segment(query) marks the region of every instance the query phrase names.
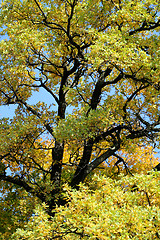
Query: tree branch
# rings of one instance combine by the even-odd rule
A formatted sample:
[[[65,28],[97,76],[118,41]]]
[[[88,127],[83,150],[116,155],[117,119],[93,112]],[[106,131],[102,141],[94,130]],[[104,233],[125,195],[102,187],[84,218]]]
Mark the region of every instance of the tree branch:
[[[123,163],[126,170],[126,173],[128,173],[133,176],[133,175],[130,171],[126,163],[123,158],[118,155],[114,153],[113,156],[116,156],[114,157],[118,158],[118,160],[115,164],[115,166],[119,167],[118,166],[118,164],[122,162]]]
[[[137,93],[146,88],[150,85],[148,84],[143,86],[142,84],[137,90],[136,89],[126,101],[123,107],[124,114],[123,119],[125,120],[126,119],[127,111],[126,112],[127,105],[136,95]]]
[[[90,163],[87,167],[85,171],[84,177],[85,175],[85,177],[91,172],[100,164],[111,156],[119,149],[120,145],[118,142],[113,148],[109,148],[107,151],[97,158]]]
[[[23,188],[24,189],[28,192],[34,194],[40,199],[41,199],[42,202],[45,202],[45,197],[43,193],[36,192],[36,190],[30,186],[23,180],[17,177],[14,177],[8,176],[4,174],[1,174],[0,172],[0,180],[1,180],[11,183],[18,185],[18,186]]]
[[[158,22],[150,23],[152,22],[148,23],[144,21],[141,27],[138,28],[129,32],[129,36],[131,36],[136,33],[139,32],[146,31],[147,29],[147,31],[155,29],[160,26],[160,20],[156,21]],[[149,26],[147,25],[150,24]]]

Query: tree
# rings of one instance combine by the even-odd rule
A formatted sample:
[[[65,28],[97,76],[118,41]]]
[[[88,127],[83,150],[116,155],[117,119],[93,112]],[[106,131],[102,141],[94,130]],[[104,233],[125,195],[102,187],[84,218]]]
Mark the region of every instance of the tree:
[[[92,0],[83,1],[77,0],[61,0],[25,1],[16,0],[12,1],[4,0],[1,5],[0,19],[3,39],[0,45],[0,103],[7,106],[12,104],[16,105],[15,116],[11,119],[2,118],[0,125],[0,178],[4,193],[9,191],[3,186],[7,183],[23,189],[48,206],[47,211],[50,216],[54,215],[53,210],[58,206],[65,204],[62,188],[63,183],[67,181],[72,188],[77,188],[94,170],[111,157],[119,159],[121,152],[134,152],[137,148],[142,149],[147,146],[159,145],[160,120],[158,99],[160,90],[159,73],[159,29],[160,25],[158,0],[137,1],[113,0],[106,1]],[[43,96],[38,103],[30,104],[29,99],[37,92]],[[50,95],[50,106],[46,100]]]

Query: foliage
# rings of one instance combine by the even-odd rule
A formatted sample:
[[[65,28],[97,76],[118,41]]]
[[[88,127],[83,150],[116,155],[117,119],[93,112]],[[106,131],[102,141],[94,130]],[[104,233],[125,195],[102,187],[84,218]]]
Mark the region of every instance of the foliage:
[[[149,175],[137,174],[133,177],[121,176],[119,180],[113,180],[109,178],[94,176],[93,181],[87,186],[82,183],[79,190],[73,190],[66,185],[65,188],[66,194],[69,199],[68,205],[64,207],[62,206],[56,209],[57,212],[55,216],[52,220],[48,218],[44,210],[46,206],[37,206],[34,216],[30,220],[24,229],[18,229],[15,234],[12,235],[13,239],[21,239],[25,240],[38,239],[40,240],[45,239],[97,239],[101,240],[120,239],[158,239],[160,228],[160,200],[159,195],[160,181],[160,177],[159,173],[150,173]],[[133,189],[135,182],[137,186],[137,190]]]
[[[0,34],[2,38],[0,45],[0,106],[15,106],[15,115],[9,119],[2,117],[0,121],[0,179],[1,183],[3,218],[9,209],[16,216],[20,217],[21,198],[23,194],[30,209],[29,216],[33,213],[34,204],[39,201],[47,206],[46,213],[53,217],[55,207],[65,205],[62,187],[66,182],[73,188],[77,189],[80,183],[90,181],[94,172],[103,173],[112,178],[116,178],[120,171],[131,174],[145,172],[152,169],[159,162],[154,153],[154,147],[159,147],[160,133],[160,115],[159,94],[160,90],[159,73],[159,33],[160,26],[159,1],[155,0],[130,1],[126,0],[91,0],[82,1],[78,0],[2,0],[0,11]],[[23,220],[16,223],[8,222],[2,232],[6,232],[11,226],[12,230],[25,224],[27,220],[25,213]],[[40,97],[37,102],[33,101],[35,94]],[[14,205],[6,203],[13,198]],[[17,202],[14,198],[14,191],[16,196]]]
[[[1,201],[0,208],[1,215],[0,220],[0,240],[3,240],[10,239],[11,234],[16,231],[16,229],[24,226],[32,215],[33,214],[33,210],[38,202],[33,196],[29,195],[26,191],[22,191],[22,189],[13,187],[14,186],[5,186],[8,191],[8,193],[6,190],[4,195],[0,197],[0,203]]]

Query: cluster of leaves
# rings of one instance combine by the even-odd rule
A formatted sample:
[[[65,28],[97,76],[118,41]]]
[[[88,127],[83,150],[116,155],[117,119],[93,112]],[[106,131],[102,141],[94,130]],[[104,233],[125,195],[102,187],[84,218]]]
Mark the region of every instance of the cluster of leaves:
[[[28,240],[35,239],[39,240],[50,239],[97,239],[101,240],[120,239],[158,239],[160,230],[160,200],[159,196],[160,180],[160,176],[158,172],[151,172],[147,175],[141,174],[137,174],[133,177],[124,176],[120,176],[119,180],[115,180],[101,176],[95,175],[92,180],[92,182],[87,185],[81,184],[79,190],[73,190],[66,185],[64,186],[65,196],[69,202],[66,206],[62,206],[56,209],[56,213],[55,217],[49,219],[45,211],[45,206],[41,205],[37,206],[32,217],[28,223],[23,229],[19,229],[13,234],[12,239],[19,239]]]
[[[2,184],[4,185],[0,187],[4,190],[2,192],[1,190],[0,203],[1,201],[0,208],[1,215],[0,222],[0,240],[10,239],[11,234],[15,232],[17,228],[23,227],[28,221],[32,215],[35,207],[38,202],[38,199],[37,199],[30,194],[29,194],[25,191],[24,190],[23,192],[21,188],[14,187],[13,185],[9,184]]]

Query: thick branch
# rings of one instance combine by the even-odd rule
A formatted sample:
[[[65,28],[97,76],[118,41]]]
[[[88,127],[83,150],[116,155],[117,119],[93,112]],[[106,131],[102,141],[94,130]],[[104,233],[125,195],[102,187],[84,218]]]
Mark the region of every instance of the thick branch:
[[[136,78],[134,74],[130,75],[132,74],[127,74],[123,73],[125,78],[127,79],[131,79],[135,81],[136,82],[140,82],[146,84],[144,83],[153,84],[149,81],[151,80],[145,77],[138,79],[140,78]]]
[[[25,181],[17,177],[6,176],[5,174],[0,174],[0,180],[4,180],[4,181],[18,185],[18,186],[23,188],[24,189],[28,192],[34,194],[43,202],[45,202],[45,197],[42,193],[36,192],[36,190],[28,185]]]
[[[154,167],[154,170],[160,171],[160,163]]]
[[[52,89],[50,89],[43,83],[41,83],[41,85],[47,92],[51,94],[51,95],[55,100],[57,104],[59,104],[59,100],[55,94],[50,90]]]
[[[114,154],[119,148],[120,147],[118,143],[117,142],[117,146],[116,144],[113,148],[110,148],[104,153],[89,164],[85,172],[85,176],[86,175],[85,177],[97,167],[99,165],[104,161]]]
[[[91,108],[92,110],[97,108],[98,102],[99,104],[101,93],[102,93],[102,89],[105,85],[106,87],[107,82],[106,84],[105,79],[112,71],[112,68],[107,68],[106,70],[100,73],[100,75],[99,79],[96,84],[95,88],[92,95],[91,104]]]
[[[74,178],[72,180],[70,185],[73,187],[75,187],[81,182],[83,182],[88,175],[90,173],[104,161],[109,158],[109,157],[113,155],[113,153],[119,149],[119,145],[118,145],[111,148],[110,148],[104,153],[100,156],[98,157],[89,164],[83,167],[81,171],[81,173],[83,169],[83,175],[81,174],[74,175]]]
[[[115,164],[116,167],[117,165],[118,171],[119,174],[119,168],[118,164],[122,162],[123,163],[126,170],[127,175],[128,173],[133,176],[133,175],[130,171],[126,163],[123,158],[118,155],[114,153],[113,156],[115,156],[118,160]]]
[[[68,19],[67,32],[68,37],[70,34],[70,29],[71,21],[73,16],[75,5],[76,7],[77,0],[74,0],[72,5],[71,6],[71,12],[69,17],[68,15]]]
[[[110,136],[114,133],[118,131],[122,131],[120,130],[125,129],[129,131],[130,131],[130,127],[129,127],[126,125],[122,125],[124,124],[114,127],[110,128],[112,129],[108,129],[108,130],[101,133],[97,135],[94,139],[94,143],[98,143],[102,140],[103,140],[108,136]]]
[[[154,133],[156,132],[160,132],[160,129],[154,129],[154,132],[152,129],[152,131],[147,129],[143,129],[142,127],[142,129],[134,131],[130,131],[132,132],[130,134],[126,136],[126,139],[133,139],[145,137],[152,140],[154,139]]]
[[[83,155],[80,161],[73,178],[71,185],[77,185],[79,182],[84,180],[83,175],[84,177],[84,172],[90,160],[92,151],[93,145],[94,144],[93,139],[90,139],[86,141],[84,146]],[[91,109],[96,109],[100,100],[101,93],[102,89],[105,85],[105,78],[110,74],[112,70],[111,68],[107,68],[105,71],[100,73],[100,77],[95,87],[95,89],[92,95],[91,104],[90,103],[90,108],[87,113],[87,117]]]
[[[74,185],[80,184],[79,183],[80,182],[84,180],[83,178],[84,172],[90,160],[92,151],[93,144],[93,140],[91,139],[89,139],[89,140],[85,142],[85,146],[84,146],[82,158],[80,160],[79,165],[78,165],[74,175],[73,179],[71,183],[71,186]],[[78,181],[78,184],[77,182]]]
[[[155,29],[160,26],[160,20],[156,21],[158,22],[151,23],[143,22],[142,26],[136,29],[129,32],[130,37],[131,36],[136,33],[138,32],[147,31]]]

